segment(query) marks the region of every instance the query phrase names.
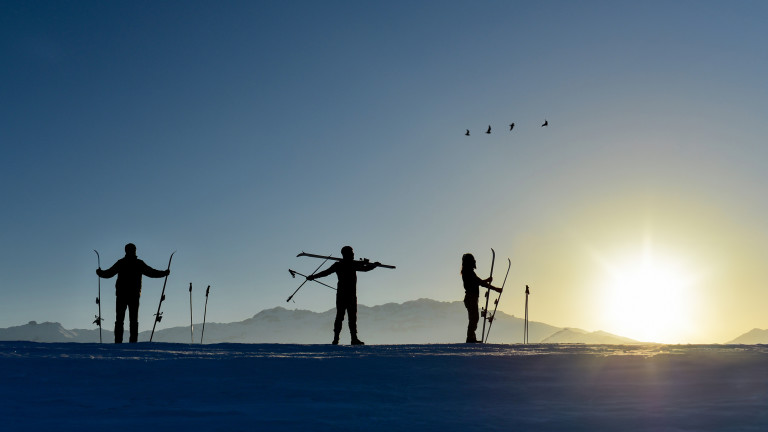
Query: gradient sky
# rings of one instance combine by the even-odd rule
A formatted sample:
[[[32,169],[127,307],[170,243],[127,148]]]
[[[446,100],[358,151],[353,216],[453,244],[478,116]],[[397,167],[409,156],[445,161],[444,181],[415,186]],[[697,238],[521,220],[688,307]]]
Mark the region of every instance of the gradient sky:
[[[207,321],[236,322],[275,306],[323,311],[334,307],[334,292],[314,283],[306,285],[291,304],[285,301],[301,281],[289,277],[288,268],[309,273],[321,262],[296,253],[336,254],[349,243],[359,256],[397,266],[396,270],[379,269],[358,277],[359,303],[373,305],[417,299],[461,300],[460,255],[474,252],[483,278],[489,271],[491,246],[497,251],[495,280],[500,285],[508,256],[513,262],[500,310],[522,317],[525,285],[532,287],[530,319],[554,325],[612,332],[637,339],[667,342],[725,342],[755,327],[768,328],[768,205],[766,172],[768,125],[768,3],[760,1],[572,1],[184,2],[0,2],[0,140],[3,150],[0,193],[0,327],[35,321],[58,321],[68,328],[94,328],[97,248],[105,269],[122,256],[125,243],[136,243],[140,259],[163,270],[175,249],[161,327],[189,324],[188,284],[193,282],[196,322],[202,318],[205,286],[212,285]],[[150,329],[163,281],[145,278],[139,328]],[[103,315],[110,330],[114,319],[114,279],[102,281]],[[647,266],[657,269],[640,278],[636,273]],[[359,317],[361,337],[365,335],[365,315]]]

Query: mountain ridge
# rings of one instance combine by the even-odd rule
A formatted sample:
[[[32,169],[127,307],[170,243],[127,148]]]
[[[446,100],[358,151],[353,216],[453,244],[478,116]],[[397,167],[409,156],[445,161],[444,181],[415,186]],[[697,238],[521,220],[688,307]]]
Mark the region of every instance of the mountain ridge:
[[[402,303],[389,303],[372,306],[358,305],[358,329],[360,338],[370,344],[396,344],[457,343],[464,342],[467,321],[465,308],[462,301],[444,302],[423,298]],[[226,323],[206,322],[204,343],[291,343],[306,344],[329,343],[333,336],[332,329],[336,309],[320,312],[315,312],[303,309],[287,309],[279,306],[259,311],[251,317],[241,321]],[[99,329],[66,329],[58,323],[32,321],[24,325],[0,329],[0,340],[8,341],[61,342],[94,343],[99,341]],[[529,321],[529,343],[601,343],[616,344],[639,343],[630,339],[603,332],[575,332],[571,329],[556,327],[545,323]],[[524,320],[498,310],[488,339],[489,343],[522,343]],[[189,325],[156,330],[152,341],[165,342],[191,343]],[[349,342],[349,333],[345,319],[340,341],[343,345]],[[105,342],[113,342],[112,330],[104,328],[101,333]],[[195,323],[195,343],[200,343],[200,330],[202,323]],[[139,342],[149,340],[150,332],[145,330],[139,334]]]
[[[762,344],[768,344],[768,329],[763,329],[755,328],[726,343],[729,344],[743,344],[747,345]]]

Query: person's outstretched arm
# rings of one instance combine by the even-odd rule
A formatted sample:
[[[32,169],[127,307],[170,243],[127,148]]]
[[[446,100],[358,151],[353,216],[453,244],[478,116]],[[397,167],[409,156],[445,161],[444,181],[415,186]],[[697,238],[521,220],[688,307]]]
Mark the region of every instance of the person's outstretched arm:
[[[335,273],[336,269],[336,265],[335,263],[332,265],[327,269],[313,275],[310,275],[306,278],[311,281],[315,279],[325,277],[334,273]]]
[[[107,278],[107,279],[111,278],[117,274],[119,269],[118,263],[121,262],[118,260],[113,266],[106,270],[98,269],[96,271],[97,275],[102,278]]]
[[[155,278],[159,278],[167,276],[170,274],[170,270],[158,270],[151,267],[142,261],[143,265],[142,274],[148,277]]]
[[[358,266],[357,271],[366,272],[370,271],[377,267],[381,265],[381,263],[379,262],[369,263],[371,262],[360,262]]]

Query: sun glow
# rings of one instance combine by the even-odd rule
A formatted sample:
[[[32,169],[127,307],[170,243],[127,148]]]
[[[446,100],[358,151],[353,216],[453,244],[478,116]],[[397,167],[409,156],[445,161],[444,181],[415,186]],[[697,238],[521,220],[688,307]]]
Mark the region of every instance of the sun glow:
[[[692,330],[691,313],[695,299],[692,292],[693,279],[681,261],[654,252],[648,243],[641,256],[635,256],[607,265],[608,275],[604,288],[603,303],[602,309],[604,322],[611,328],[610,332],[644,342],[683,343]]]

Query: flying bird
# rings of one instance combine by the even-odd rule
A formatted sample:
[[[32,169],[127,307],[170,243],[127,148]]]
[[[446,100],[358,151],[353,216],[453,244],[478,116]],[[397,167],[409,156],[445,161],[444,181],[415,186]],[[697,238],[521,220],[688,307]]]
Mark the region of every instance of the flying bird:
[[[548,122],[545,118],[545,122],[540,126],[542,127],[546,127],[548,126]]]
[[[491,126],[489,125],[487,130],[486,133],[486,134],[490,134],[491,132]]]
[[[515,123],[514,122],[510,124],[510,131],[512,131],[515,126]]]
[[[465,135],[466,136],[470,136],[470,132],[469,129],[467,129]]]

